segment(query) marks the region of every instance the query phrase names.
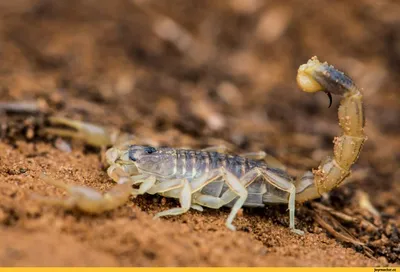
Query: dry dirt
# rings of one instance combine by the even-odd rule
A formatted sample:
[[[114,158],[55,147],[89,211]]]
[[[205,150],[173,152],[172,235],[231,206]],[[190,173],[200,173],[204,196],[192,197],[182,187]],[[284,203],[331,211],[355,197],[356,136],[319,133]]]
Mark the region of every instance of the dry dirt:
[[[399,265],[400,261],[400,83],[400,3],[396,1],[272,1],[252,0],[202,1],[170,0],[160,1],[21,0],[0,1],[0,266],[340,266]],[[265,150],[286,164],[291,175],[296,176],[318,165],[319,161],[332,152],[332,138],[340,133],[336,116],[339,100],[336,96],[330,109],[326,95],[301,93],[295,85],[296,68],[314,54],[349,74],[364,91],[368,140],[348,182],[321,199],[299,206],[297,210],[297,226],[307,232],[302,238],[288,231],[288,214],[285,206],[270,206],[265,209],[246,209],[234,222],[239,231],[231,232],[223,226],[230,209],[193,211],[180,216],[158,220],[151,219],[155,213],[177,205],[177,201],[148,195],[138,197],[114,211],[95,216],[40,204],[31,197],[34,193],[56,197],[66,196],[64,192],[44,183],[38,178],[44,172],[67,183],[83,185],[105,191],[113,186],[102,165],[98,149],[89,147],[76,140],[66,142],[42,134],[49,116],[63,116],[123,130],[135,134],[138,142],[172,146],[200,148],[224,143],[236,152]],[[344,222],[318,210],[318,204],[351,216],[353,222]],[[366,195],[381,216],[372,215],[362,204]],[[335,232],[329,231],[317,222],[316,214],[334,226]],[[353,240],[345,241],[334,233],[344,229]]]

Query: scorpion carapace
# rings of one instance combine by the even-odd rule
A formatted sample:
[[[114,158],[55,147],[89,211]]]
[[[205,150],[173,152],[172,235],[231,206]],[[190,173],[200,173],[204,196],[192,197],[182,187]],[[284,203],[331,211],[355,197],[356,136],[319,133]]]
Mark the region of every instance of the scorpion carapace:
[[[295,203],[317,198],[341,184],[350,173],[350,168],[357,159],[365,139],[364,130],[364,117],[361,93],[350,78],[326,63],[321,63],[314,56],[308,63],[299,67],[297,79],[298,85],[303,91],[310,92],[322,91],[343,96],[339,110],[339,123],[342,129],[342,135],[334,139],[334,156],[326,158],[317,169],[306,173],[295,181],[285,172],[284,167],[271,160],[259,161],[269,156],[262,152],[245,154],[237,156],[216,152],[209,149],[200,151],[171,148],[163,148],[125,144],[123,139],[132,138],[128,135],[108,132],[104,129],[92,125],[56,117],[49,119],[52,124],[61,124],[74,128],[75,132],[53,128],[46,131],[53,134],[84,139],[89,143],[96,145],[115,145],[106,152],[106,160],[110,165],[106,173],[119,184],[103,195],[89,188],[64,184],[46,177],[45,181],[67,190],[71,196],[67,200],[40,198],[44,202],[61,205],[69,208],[76,207],[86,212],[95,213],[113,209],[127,201],[130,195],[149,194],[156,194],[179,199],[180,207],[158,213],[155,217],[183,214],[191,208],[201,210],[203,206],[217,209],[223,206],[233,207],[226,221],[226,226],[234,231],[233,220],[241,207],[261,207],[269,203],[287,203],[289,208],[290,228],[295,232],[301,234],[301,230],[295,229]]]

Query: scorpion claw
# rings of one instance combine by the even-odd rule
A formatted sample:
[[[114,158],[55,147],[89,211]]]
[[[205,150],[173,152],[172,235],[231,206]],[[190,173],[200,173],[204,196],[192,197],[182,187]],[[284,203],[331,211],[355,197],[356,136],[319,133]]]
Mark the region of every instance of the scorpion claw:
[[[61,117],[50,117],[49,122],[53,125],[62,125],[68,128],[45,128],[44,131],[45,133],[59,136],[64,137],[69,137],[79,139],[85,141],[89,145],[97,147],[104,147],[114,145],[118,143],[127,142],[131,140],[132,136],[128,134],[122,133],[115,129],[110,129],[99,126],[94,125],[90,123],[83,122]]]
[[[41,174],[40,179],[47,183],[56,187],[66,190],[69,196],[65,199],[51,198],[37,195],[33,195],[33,198],[38,201],[50,205],[61,206],[68,209],[77,208],[85,212],[93,214],[97,214],[117,208],[127,202],[131,193],[131,183],[127,182],[122,184],[118,184],[107,192],[103,194],[91,188],[77,185],[69,185],[59,180],[52,179],[44,174]]]
[[[62,125],[68,128],[44,128],[45,133],[59,136],[68,137],[84,140],[87,144],[98,147],[108,146],[113,144],[116,133],[110,133],[105,129],[101,127],[92,124],[60,117],[50,117],[49,122],[53,125]]]

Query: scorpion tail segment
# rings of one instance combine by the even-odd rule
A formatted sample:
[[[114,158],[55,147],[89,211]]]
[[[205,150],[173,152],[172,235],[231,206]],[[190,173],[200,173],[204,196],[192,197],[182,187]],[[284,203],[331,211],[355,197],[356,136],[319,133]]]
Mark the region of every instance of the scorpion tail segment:
[[[326,63],[320,63],[315,56],[305,64],[300,66],[297,78],[299,86],[305,91],[310,92],[323,91],[343,96],[338,112],[339,120],[339,124],[342,129],[342,135],[334,138],[334,151],[333,158],[329,157],[324,160],[317,169],[310,173],[306,173],[297,183],[297,200],[301,202],[311,199],[317,198],[322,194],[331,190],[340,185],[345,178],[350,174],[350,168],[356,161],[366,139],[364,132],[365,119],[361,92],[356,86],[350,78]]]

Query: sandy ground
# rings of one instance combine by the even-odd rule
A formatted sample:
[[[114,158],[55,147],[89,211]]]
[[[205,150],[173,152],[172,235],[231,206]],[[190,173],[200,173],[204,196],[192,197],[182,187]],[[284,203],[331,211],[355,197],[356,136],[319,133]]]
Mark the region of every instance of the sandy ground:
[[[60,1],[26,0],[0,4],[0,265],[5,266],[360,266],[400,265],[400,235],[400,99],[398,74],[400,70],[400,5],[395,1],[311,1],[307,5],[302,1],[218,1]],[[239,231],[231,232],[223,226],[230,209],[192,211],[181,216],[152,220],[155,213],[178,205],[177,201],[149,195],[137,197],[116,210],[95,216],[40,204],[31,197],[35,194],[64,198],[66,193],[45,183],[38,178],[43,173],[71,184],[85,185],[105,192],[114,185],[105,172],[99,149],[89,147],[80,141],[49,137],[42,132],[50,116],[62,116],[117,129],[134,134],[138,143],[197,148],[225,144],[235,152],[264,150],[285,163],[291,175],[296,176],[318,165],[325,156],[331,154],[333,137],[340,134],[337,119],[338,97],[328,110],[328,98],[323,94],[312,95],[300,92],[295,84],[296,68],[314,54],[348,73],[363,90],[366,108],[368,141],[346,184],[320,199],[297,207],[296,224],[307,233],[300,238],[289,231],[286,206],[269,206],[265,209],[245,209],[234,222]],[[347,214],[352,220],[345,222],[320,211],[318,205]],[[317,214],[336,228],[332,233],[318,223]],[[368,198],[380,216],[371,214],[363,205]],[[352,241],[346,240],[336,234],[344,229]],[[19,110],[8,102],[19,102]]]

